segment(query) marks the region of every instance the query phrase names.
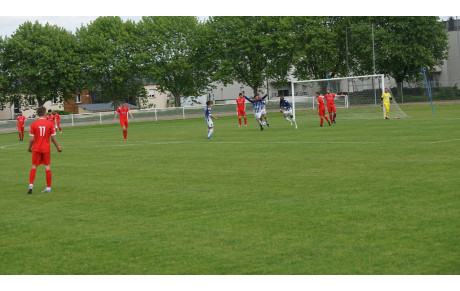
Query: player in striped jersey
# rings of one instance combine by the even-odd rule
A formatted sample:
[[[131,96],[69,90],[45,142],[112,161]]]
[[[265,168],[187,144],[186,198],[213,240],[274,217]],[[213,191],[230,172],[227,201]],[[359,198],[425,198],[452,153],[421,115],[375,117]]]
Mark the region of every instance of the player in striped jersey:
[[[284,119],[288,121],[291,125],[295,124],[295,125],[297,129],[297,125],[295,120],[293,116],[291,104],[286,100],[285,101],[284,97],[280,97],[280,112],[283,112]],[[288,114],[292,119],[292,121],[290,118],[289,120]]]
[[[262,116],[265,118],[267,126],[270,127],[267,116],[266,115],[264,99],[269,95],[266,94],[265,96],[261,97],[260,93],[254,97],[254,100],[249,99],[248,97],[244,96],[245,99],[252,103],[256,120],[257,120],[262,131],[263,129]]]
[[[207,139],[211,139],[212,138],[211,136],[214,130],[214,128],[212,120],[213,119],[217,120],[218,118],[212,115],[211,111],[212,103],[211,101],[207,101],[206,104],[207,106],[205,110],[205,119],[207,123],[208,127],[208,132]]]

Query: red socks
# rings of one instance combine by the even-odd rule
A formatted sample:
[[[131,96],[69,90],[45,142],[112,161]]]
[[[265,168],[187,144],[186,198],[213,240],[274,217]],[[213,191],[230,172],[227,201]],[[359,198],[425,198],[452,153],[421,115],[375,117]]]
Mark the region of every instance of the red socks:
[[[333,118],[332,117],[331,121],[335,120],[336,116],[336,113],[334,113]]]
[[[324,117],[326,120],[326,121],[330,122],[330,120],[326,117],[328,116],[324,116]]]
[[[36,173],[36,169],[32,168],[30,172],[29,179],[29,184],[33,184],[34,182],[35,177]]]
[[[244,117],[244,122],[246,126],[247,124],[247,119],[248,118]]]
[[[323,117],[320,117],[320,124],[322,127],[323,123]],[[327,118],[327,117],[326,116],[326,118]]]
[[[47,169],[46,174],[47,187],[51,187],[52,176],[51,171],[52,170],[48,170]]]
[[[127,130],[123,130],[123,133],[124,139],[127,139]]]
[[[241,118],[239,118],[239,124],[241,127]]]

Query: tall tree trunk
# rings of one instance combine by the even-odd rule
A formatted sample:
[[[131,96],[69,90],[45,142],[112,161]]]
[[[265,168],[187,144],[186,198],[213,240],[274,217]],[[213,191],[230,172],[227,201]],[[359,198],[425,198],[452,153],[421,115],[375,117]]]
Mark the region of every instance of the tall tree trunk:
[[[252,87],[253,91],[253,96],[255,97],[258,93],[258,87]]]
[[[396,86],[397,84],[397,95],[398,101],[396,102],[402,102],[403,94],[402,90],[403,88],[403,82],[401,81],[397,81]]]
[[[179,92],[173,92],[173,94],[175,101],[175,107],[181,107],[181,103],[180,96]]]

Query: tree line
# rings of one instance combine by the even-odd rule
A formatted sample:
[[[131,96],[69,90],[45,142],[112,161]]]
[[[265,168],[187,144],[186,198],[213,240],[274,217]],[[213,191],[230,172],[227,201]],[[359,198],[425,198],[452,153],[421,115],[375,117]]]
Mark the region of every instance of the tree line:
[[[55,25],[25,22],[11,35],[0,39],[0,108],[10,103],[19,106],[28,103],[31,98],[40,106],[49,100],[64,101],[72,97],[75,92],[85,88],[98,94],[100,100],[115,103],[130,97],[141,97],[146,95],[144,85],[148,83],[157,84],[160,92],[172,92],[176,106],[180,106],[180,96],[200,96],[211,89],[214,81],[228,84],[236,82],[249,86],[255,95],[267,80],[282,83],[287,81],[290,73],[300,79],[322,79],[327,76],[332,77],[370,74],[374,72],[390,76],[401,82],[417,78],[413,70],[424,66],[429,71],[443,63],[447,56],[447,32],[443,23],[436,17],[375,16],[371,17],[296,17],[292,16],[230,17],[211,17],[205,21],[199,21],[196,17],[178,16],[145,16],[138,22],[124,21],[119,17],[103,16],[79,28],[73,33]]]

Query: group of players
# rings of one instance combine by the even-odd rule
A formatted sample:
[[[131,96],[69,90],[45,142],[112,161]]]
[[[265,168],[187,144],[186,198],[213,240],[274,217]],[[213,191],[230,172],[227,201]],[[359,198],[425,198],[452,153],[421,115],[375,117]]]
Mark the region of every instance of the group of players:
[[[17,124],[19,138],[19,142],[24,140],[24,134],[26,118],[23,114],[22,111],[19,111],[18,116],[16,120]],[[56,111],[52,111],[51,108],[46,115],[46,119],[50,121],[55,125],[56,129],[59,129],[59,132],[62,133],[62,130],[60,126],[60,119],[61,121],[60,113],[59,115]]]
[[[40,107],[37,111],[39,119],[33,122],[30,127],[30,138],[28,151],[32,153],[32,167],[29,177],[29,187],[28,194],[32,194],[37,166],[43,164],[46,171],[46,176],[47,188],[41,192],[50,193],[52,176],[50,166],[50,137],[58,152],[62,152],[62,147],[59,146],[55,137],[57,128],[61,134],[62,132],[60,125],[60,115],[56,112],[49,110],[47,115],[45,107]],[[239,127],[242,127],[242,116],[244,119],[244,126],[248,126],[245,109],[247,100],[253,105],[255,118],[261,130],[264,130],[264,126],[270,127],[265,107],[265,99],[268,95],[262,96],[258,93],[253,100],[241,93],[236,100],[237,107],[236,108],[239,121]],[[337,113],[334,102],[335,97],[342,97],[346,95],[338,95],[334,94],[328,89],[326,95],[322,96],[316,91],[317,111],[320,118],[320,127],[323,127],[323,119],[326,119],[329,125],[336,122]],[[134,118],[128,108],[123,101],[115,113],[114,120],[119,116],[120,125],[122,125],[124,141],[127,141],[128,113],[133,120]],[[280,97],[280,110],[283,114],[284,119],[297,128],[297,124],[292,112],[291,104],[284,97]],[[212,101],[206,101],[205,117],[208,127],[208,133],[207,138],[211,140],[214,127],[212,119],[219,119],[211,114]],[[386,87],[382,96],[382,104],[385,108],[385,119],[388,119],[390,107],[391,94]],[[23,142],[24,136],[24,128],[26,119],[21,112],[17,118],[17,123],[19,134],[19,140]],[[329,113],[329,119],[326,115],[326,105]]]
[[[236,109],[238,117],[239,127],[242,127],[242,118],[244,118],[244,126],[247,127],[246,108],[246,101],[249,101],[253,106],[255,118],[258,123],[260,130],[264,130],[264,126],[270,127],[270,126],[266,112],[265,103],[264,99],[269,95],[265,94],[262,98],[261,94],[257,94],[254,99],[250,99],[242,93],[241,92],[236,100]],[[337,113],[334,101],[335,97],[342,97],[346,95],[339,95],[333,94],[328,88],[326,95],[320,97],[320,93],[316,91],[317,109],[320,118],[320,127],[323,127],[323,117],[328,122],[329,126],[334,123]],[[279,105],[280,110],[283,114],[284,119],[297,128],[297,124],[292,111],[292,107],[288,100],[281,96]],[[205,117],[208,127],[208,132],[207,139],[211,139],[214,127],[212,119],[217,119],[211,112],[211,108],[213,105],[211,101],[206,102]],[[325,112],[325,111],[327,105],[329,116],[329,120]],[[324,99],[326,99],[326,103],[325,103]]]

